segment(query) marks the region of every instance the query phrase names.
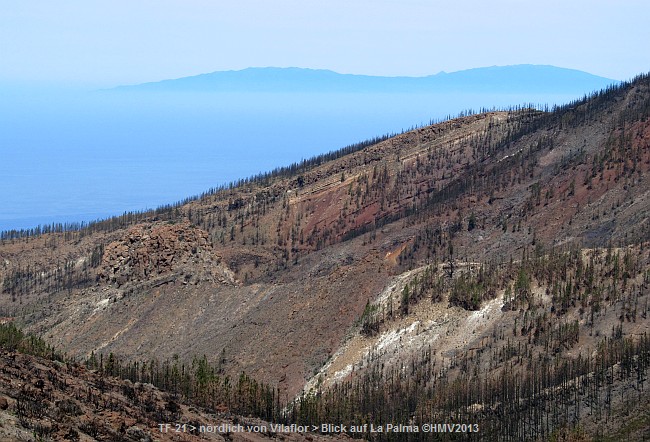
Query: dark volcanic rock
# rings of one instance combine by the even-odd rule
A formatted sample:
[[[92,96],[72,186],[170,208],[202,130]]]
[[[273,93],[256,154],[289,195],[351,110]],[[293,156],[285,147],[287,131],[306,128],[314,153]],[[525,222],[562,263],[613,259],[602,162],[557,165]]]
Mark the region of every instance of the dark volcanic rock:
[[[99,278],[108,282],[121,286],[130,281],[138,281],[150,279],[175,272],[184,273],[185,267],[195,268],[207,267],[221,270],[222,280],[234,281],[233,274],[229,274],[221,263],[221,257],[215,253],[208,240],[208,233],[185,222],[176,224],[136,225],[129,229],[122,238],[107,245],[104,251]]]

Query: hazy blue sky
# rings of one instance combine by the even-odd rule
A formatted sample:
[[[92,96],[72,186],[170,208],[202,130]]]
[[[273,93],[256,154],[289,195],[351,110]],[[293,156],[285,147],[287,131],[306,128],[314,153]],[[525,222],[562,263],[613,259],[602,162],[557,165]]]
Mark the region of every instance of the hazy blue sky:
[[[290,66],[331,69],[343,73],[418,76],[483,66],[533,63],[573,68],[616,79],[626,79],[650,69],[650,58],[648,53],[650,5],[648,1],[557,0],[535,1],[511,0],[476,1],[386,0],[264,0],[217,1],[213,0],[22,0],[18,1],[0,0],[0,81],[43,82],[65,82],[93,87],[143,82],[221,70],[240,69],[253,66]]]

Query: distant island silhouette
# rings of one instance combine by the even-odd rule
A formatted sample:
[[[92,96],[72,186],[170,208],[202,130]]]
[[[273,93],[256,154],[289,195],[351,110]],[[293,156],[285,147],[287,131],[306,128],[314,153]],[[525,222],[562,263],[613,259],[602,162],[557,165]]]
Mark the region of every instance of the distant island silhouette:
[[[484,67],[448,73],[442,72],[432,75],[421,77],[398,76],[394,77],[347,74],[342,74],[329,70],[288,67],[253,67],[241,70],[221,71],[186,77],[126,86],[120,86],[110,91],[195,92],[305,92],[368,93],[454,93],[460,92],[477,93],[563,93],[589,92],[603,88],[618,81],[577,70],[545,65],[520,65]]]

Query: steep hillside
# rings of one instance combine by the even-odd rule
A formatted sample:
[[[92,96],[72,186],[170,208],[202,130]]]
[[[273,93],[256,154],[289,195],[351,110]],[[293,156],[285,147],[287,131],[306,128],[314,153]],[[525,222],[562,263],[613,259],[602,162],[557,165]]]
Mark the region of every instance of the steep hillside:
[[[601,348],[633,347],[635,362],[648,350],[637,341],[647,334],[650,211],[650,81],[644,77],[550,112],[528,109],[470,115],[297,164],[156,212],[126,215],[75,231],[11,237],[0,243],[2,289],[0,315],[22,323],[74,357],[114,353],[130,361],[205,356],[225,373],[237,375],[242,371],[279,388],[286,402],[302,391],[321,391],[309,414],[297,413],[305,422],[327,417],[322,410],[335,410],[341,394],[356,401],[349,389],[368,387],[368,374],[388,396],[375,395],[376,405],[394,403],[422,418],[441,417],[430,410],[434,403],[451,413],[473,405],[492,412],[466,417],[503,422],[492,384],[529,373],[534,386],[538,367],[547,367],[550,381],[535,392],[554,387],[559,362],[589,359],[588,367],[566,366],[573,380],[598,372],[590,364],[613,366],[623,362]],[[585,420],[576,398],[568,408],[541,414],[548,424],[534,427],[540,437]],[[457,379],[483,393],[442,404],[433,392],[439,389],[454,397]],[[383,390],[387,378],[399,378],[412,387]],[[630,387],[623,371],[611,388],[624,394]],[[524,424],[512,425],[510,435],[532,434]],[[594,420],[586,427],[590,431],[614,431]],[[384,409],[387,419],[404,419],[393,409]],[[561,419],[560,412],[573,413],[574,420]],[[642,364],[635,368],[642,378],[647,368]],[[354,422],[361,415],[337,415]],[[529,391],[516,390],[523,402]],[[617,413],[615,400],[606,412]],[[406,397],[408,405],[390,397]],[[316,400],[307,394],[301,404]],[[408,376],[405,361],[413,366]]]
[[[339,441],[340,437],[319,435],[310,431],[292,431],[295,427],[282,427],[277,431],[268,423],[258,419],[242,417],[226,411],[207,411],[179,400],[179,395],[159,390],[150,384],[121,380],[74,363],[67,363],[0,349],[0,441],[66,440],[71,441],[197,441],[201,440],[222,441],[259,441],[270,440],[303,441]]]

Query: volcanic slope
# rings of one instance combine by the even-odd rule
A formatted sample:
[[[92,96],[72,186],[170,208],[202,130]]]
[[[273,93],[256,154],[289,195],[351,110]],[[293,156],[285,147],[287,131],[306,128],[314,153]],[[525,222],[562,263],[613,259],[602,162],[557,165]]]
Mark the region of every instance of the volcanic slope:
[[[143,214],[129,214],[74,231],[36,235],[7,234],[0,247],[3,293],[0,302],[3,315],[27,326],[72,356],[88,357],[91,352],[114,353],[131,360],[178,357],[185,360],[204,354],[229,374],[246,373],[279,387],[288,400],[307,385],[316,386],[349,378],[375,348],[395,350],[395,343],[420,342],[412,348],[418,351],[437,334],[457,336],[437,344],[445,359],[477,347],[475,336],[494,332],[494,317],[505,310],[520,338],[523,316],[532,306],[548,313],[540,328],[558,334],[558,323],[578,321],[577,342],[549,352],[565,358],[597,345],[597,339],[615,326],[619,337],[645,333],[647,304],[644,277],[649,232],[650,87],[647,75],[547,113],[529,108],[470,115],[331,154],[206,194],[198,199]],[[571,288],[566,298],[559,297],[552,284],[564,280],[548,280],[528,266],[533,258],[547,257],[549,262],[568,252]],[[601,290],[597,303],[577,297],[572,285],[590,261],[604,285],[614,289],[608,296]],[[625,282],[636,292],[619,291],[618,271],[610,267],[614,249],[620,262],[628,255],[636,257]],[[406,341],[404,332],[418,337],[421,327],[431,331],[431,336]],[[488,273],[490,284],[471,279]],[[400,359],[385,357],[389,366]],[[453,325],[436,329],[444,320]]]
[[[296,427],[286,426],[276,430],[267,422],[222,411],[206,411],[192,404],[179,401],[179,395],[157,389],[150,384],[116,379],[99,370],[94,370],[73,362],[39,357],[0,347],[0,441],[66,441],[197,441],[201,440],[220,441],[261,441],[268,440],[305,441],[333,441],[341,438],[291,430]],[[0,334],[7,331],[2,327]]]

